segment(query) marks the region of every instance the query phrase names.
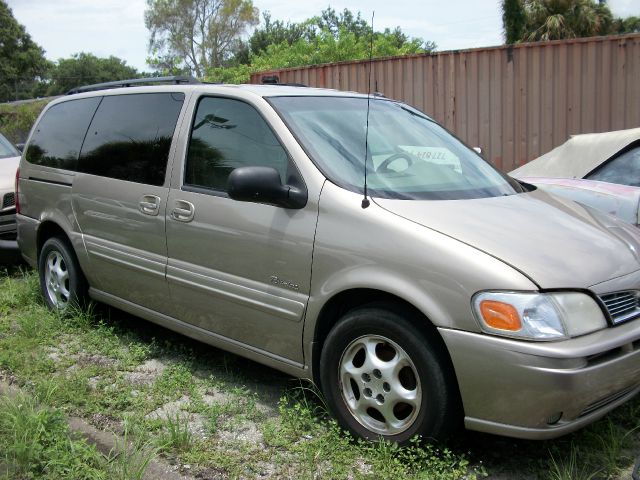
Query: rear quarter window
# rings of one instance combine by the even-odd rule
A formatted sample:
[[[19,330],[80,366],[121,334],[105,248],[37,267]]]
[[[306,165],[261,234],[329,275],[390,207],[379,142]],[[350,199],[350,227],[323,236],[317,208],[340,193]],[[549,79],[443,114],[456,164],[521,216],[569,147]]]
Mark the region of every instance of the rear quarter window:
[[[78,164],[78,171],[85,173],[146,184],[159,186],[164,183],[172,138],[185,97],[183,93],[148,93],[105,96],[95,115],[87,133]]]
[[[68,101],[50,107],[44,114],[33,133],[26,151],[25,157],[28,162],[33,164],[76,171],[78,158],[87,129],[100,101],[99,97],[88,98]]]

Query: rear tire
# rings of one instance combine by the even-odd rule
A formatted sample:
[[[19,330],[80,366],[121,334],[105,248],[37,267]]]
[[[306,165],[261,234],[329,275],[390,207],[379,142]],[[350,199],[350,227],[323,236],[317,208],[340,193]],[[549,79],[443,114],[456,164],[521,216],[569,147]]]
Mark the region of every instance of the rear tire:
[[[83,306],[87,298],[87,282],[79,266],[75,254],[66,241],[58,237],[51,237],[44,243],[39,255],[38,264],[41,291],[48,307],[55,311],[63,311],[72,306]]]
[[[423,333],[413,322],[425,320],[412,312],[390,307],[362,307],[346,313],[330,332],[324,344],[320,361],[322,389],[331,410],[342,426],[358,437],[370,440],[382,438],[404,446],[416,435],[435,440],[443,440],[460,426],[459,394],[449,359],[440,341]]]

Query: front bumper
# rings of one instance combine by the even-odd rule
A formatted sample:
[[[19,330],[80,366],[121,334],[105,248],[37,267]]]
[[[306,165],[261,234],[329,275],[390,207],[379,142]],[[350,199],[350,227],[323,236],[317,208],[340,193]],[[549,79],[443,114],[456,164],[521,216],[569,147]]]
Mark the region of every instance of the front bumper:
[[[19,249],[17,241],[17,231],[15,209],[3,212],[0,212],[0,251],[10,253],[17,253]]]
[[[536,439],[554,438],[574,431],[594,421],[640,392],[640,319],[577,338],[558,342],[528,342],[463,331],[440,328],[440,332],[450,353],[457,377],[465,413],[465,425],[469,429],[519,438]]]

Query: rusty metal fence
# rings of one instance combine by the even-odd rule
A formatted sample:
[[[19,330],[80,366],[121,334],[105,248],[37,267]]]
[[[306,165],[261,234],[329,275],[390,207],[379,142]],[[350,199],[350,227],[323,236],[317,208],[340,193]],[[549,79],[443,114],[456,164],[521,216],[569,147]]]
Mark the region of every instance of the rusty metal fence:
[[[609,131],[640,126],[640,34],[625,35],[524,44],[511,47],[506,46],[379,59],[372,62],[372,89],[392,98],[404,101],[424,111],[455,133],[470,145],[482,147],[485,157],[501,169],[508,171],[539,156],[566,141],[571,134]],[[302,83],[312,86],[367,93],[368,61],[359,61],[263,72],[252,75],[251,83],[260,83],[263,75],[278,75],[281,83]]]

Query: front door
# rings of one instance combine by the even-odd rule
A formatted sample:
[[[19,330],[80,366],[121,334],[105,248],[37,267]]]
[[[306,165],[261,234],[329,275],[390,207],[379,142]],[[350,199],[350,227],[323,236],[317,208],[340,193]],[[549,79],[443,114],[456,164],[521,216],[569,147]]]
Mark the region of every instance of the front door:
[[[170,190],[167,210],[168,282],[177,318],[250,348],[302,363],[302,321],[309,294],[313,240],[318,212],[316,203],[310,202],[302,209],[288,209],[267,205],[234,201],[226,195],[227,178],[234,168],[245,166],[267,166],[276,168],[285,184],[294,175],[300,175],[289,156],[267,123],[253,106],[241,100],[202,96],[197,104],[184,167],[178,184]]]

